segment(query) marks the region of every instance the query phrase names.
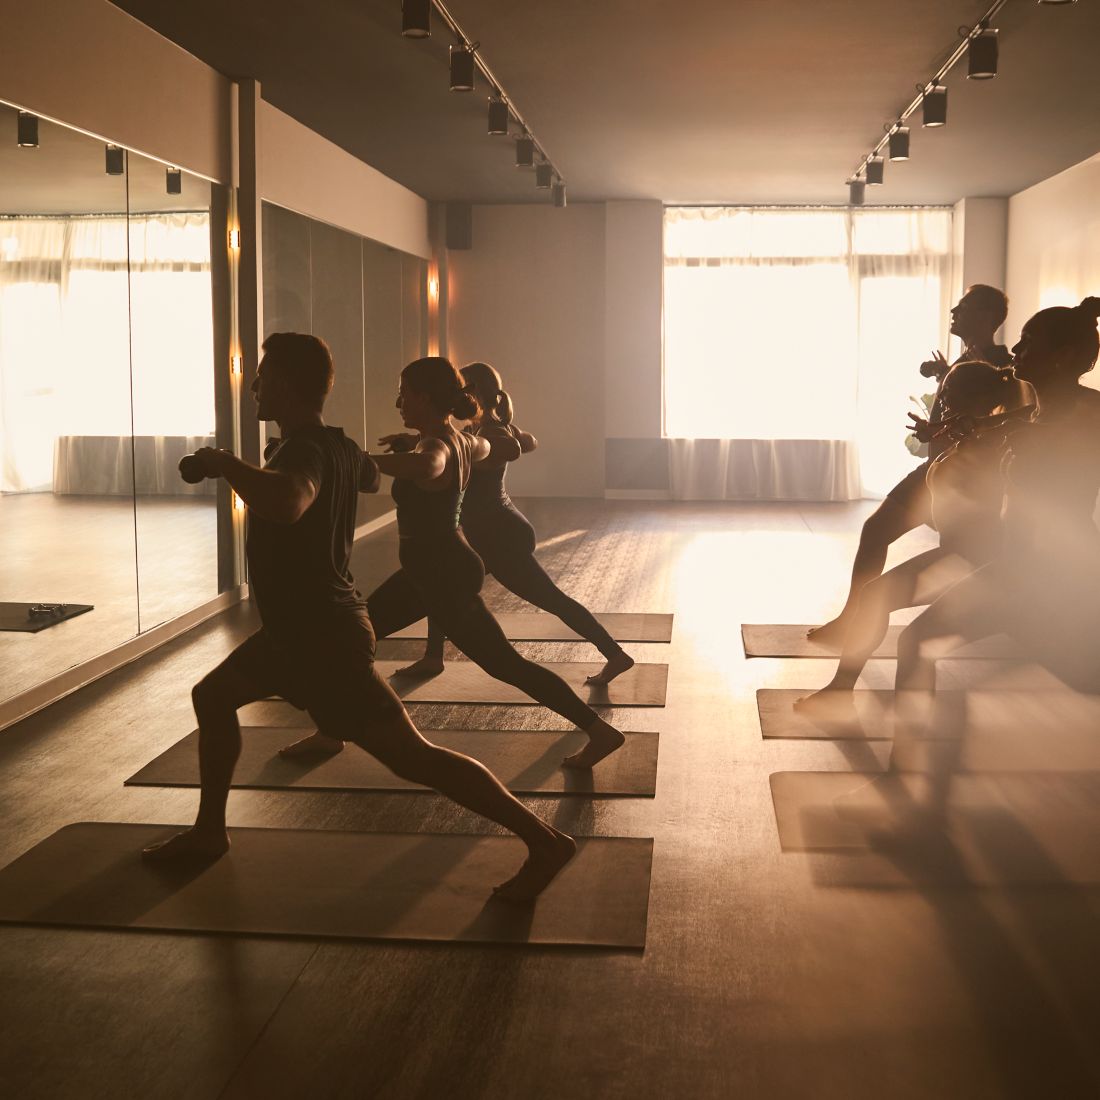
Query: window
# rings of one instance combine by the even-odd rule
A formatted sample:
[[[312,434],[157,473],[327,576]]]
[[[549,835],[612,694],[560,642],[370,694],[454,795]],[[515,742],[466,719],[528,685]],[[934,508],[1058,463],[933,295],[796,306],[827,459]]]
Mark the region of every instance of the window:
[[[667,208],[665,219],[664,318],[665,435],[677,439],[841,441],[857,446],[862,487],[871,494],[882,493],[914,464],[904,444],[910,399],[929,388],[916,369],[945,340],[951,263],[951,213],[945,209],[751,209],[725,208]]]

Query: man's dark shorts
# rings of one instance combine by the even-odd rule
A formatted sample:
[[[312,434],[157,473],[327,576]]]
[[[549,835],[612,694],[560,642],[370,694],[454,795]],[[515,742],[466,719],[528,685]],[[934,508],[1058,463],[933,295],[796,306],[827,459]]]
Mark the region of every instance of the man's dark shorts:
[[[390,687],[374,669],[375,636],[365,613],[292,634],[262,629],[240,645],[210,675],[214,680],[224,673],[249,684],[256,700],[276,695],[307,712],[321,730],[332,737],[362,741],[365,728],[381,709],[400,709],[401,705]]]
[[[931,495],[927,485],[927,474],[931,461],[925,461],[909,473],[887,493],[886,500],[903,510],[912,528],[925,524],[932,526]]]

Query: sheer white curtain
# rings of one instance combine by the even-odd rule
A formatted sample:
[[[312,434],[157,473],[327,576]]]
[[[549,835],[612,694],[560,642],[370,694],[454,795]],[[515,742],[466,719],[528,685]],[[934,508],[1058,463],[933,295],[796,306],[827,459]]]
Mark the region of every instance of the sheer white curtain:
[[[133,483],[130,436],[206,438],[214,432],[209,214],[178,212],[123,216],[0,218],[0,492],[40,491],[130,493]],[[94,467],[94,486],[80,488]]]
[[[909,396],[922,387],[917,367],[943,339],[950,281],[950,211],[944,210],[752,209],[746,208],[667,208],[665,220],[665,433],[670,439],[672,495],[686,499],[850,499],[883,493],[914,463],[903,445]]]

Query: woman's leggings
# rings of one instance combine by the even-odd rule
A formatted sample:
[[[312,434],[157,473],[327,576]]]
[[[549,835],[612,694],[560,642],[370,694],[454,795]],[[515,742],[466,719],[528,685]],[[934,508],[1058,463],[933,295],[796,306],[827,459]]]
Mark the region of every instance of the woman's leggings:
[[[486,573],[493,576],[506,589],[532,605],[555,616],[579,635],[594,645],[604,657],[609,659],[621,653],[621,647],[588,609],[560,589],[535,558],[536,534],[530,522],[514,506],[495,507],[482,518],[466,517],[463,528],[470,545],[484,563]],[[457,639],[433,617],[429,622],[429,652],[441,654],[444,638],[449,636],[458,645]]]
[[[490,675],[515,687],[583,730],[599,718],[558,675],[518,654],[479,595],[484,576],[482,564],[460,533],[445,538],[428,540],[402,540],[400,552],[402,567],[368,596],[368,612],[377,637],[381,639],[427,616],[436,621],[459,650]]]

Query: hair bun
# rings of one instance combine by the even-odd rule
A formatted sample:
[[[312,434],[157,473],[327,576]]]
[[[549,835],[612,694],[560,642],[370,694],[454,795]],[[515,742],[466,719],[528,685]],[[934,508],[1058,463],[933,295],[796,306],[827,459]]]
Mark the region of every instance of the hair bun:
[[[1100,297],[1094,296],[1088,296],[1082,300],[1076,308],[1094,321],[1100,319]]]

